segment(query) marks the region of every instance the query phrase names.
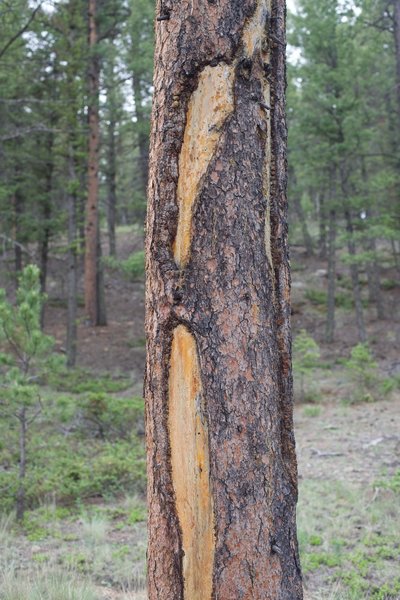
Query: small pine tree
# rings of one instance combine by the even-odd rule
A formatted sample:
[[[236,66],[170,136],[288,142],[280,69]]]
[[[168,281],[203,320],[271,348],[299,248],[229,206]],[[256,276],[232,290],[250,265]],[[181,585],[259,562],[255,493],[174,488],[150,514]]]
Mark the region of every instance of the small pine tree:
[[[293,348],[293,359],[294,379],[298,378],[300,386],[300,400],[304,401],[308,400],[311,401],[315,400],[315,390],[311,390],[310,382],[315,369],[318,365],[318,361],[320,356],[320,349],[316,341],[303,329],[294,339]]]
[[[352,348],[350,358],[345,363],[345,367],[354,389],[353,394],[353,400],[357,402],[364,401],[374,401],[376,397],[379,380],[377,369],[377,364],[374,359],[371,351],[367,343],[360,343]]]
[[[17,520],[23,520],[25,508],[25,489],[27,433],[30,424],[35,420],[42,410],[42,404],[39,389],[37,383],[47,367],[50,353],[53,347],[53,339],[42,332],[40,326],[40,319],[41,311],[45,297],[40,293],[39,270],[35,265],[27,265],[20,275],[15,306],[7,300],[5,290],[0,288],[0,386],[2,390],[2,397],[0,401],[0,407],[3,417],[10,419],[17,419],[19,426],[19,484],[16,501]]]

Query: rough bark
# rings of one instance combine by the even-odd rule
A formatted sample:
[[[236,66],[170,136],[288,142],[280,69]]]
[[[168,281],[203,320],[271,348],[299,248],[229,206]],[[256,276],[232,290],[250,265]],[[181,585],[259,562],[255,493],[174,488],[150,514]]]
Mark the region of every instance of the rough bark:
[[[85,311],[90,324],[97,325],[97,308],[98,304],[97,295],[97,266],[98,262],[97,249],[98,207],[99,185],[99,151],[100,137],[98,100],[100,71],[99,58],[96,51],[97,43],[96,10],[97,0],[88,0],[89,46],[90,53],[89,68],[89,98],[88,109],[89,131],[88,174],[88,192],[86,206],[85,237],[85,278],[84,283]]]
[[[201,0],[186,0],[178,4],[165,0],[157,4],[156,49],[147,224],[147,263],[146,328],[148,347],[145,389],[148,455],[149,542],[148,553],[148,592],[150,600],[238,600],[295,600],[303,598],[296,537],[295,508],[297,496],[297,474],[293,431],[290,326],[290,289],[287,240],[285,88],[285,3],[278,0],[222,0],[217,3]]]

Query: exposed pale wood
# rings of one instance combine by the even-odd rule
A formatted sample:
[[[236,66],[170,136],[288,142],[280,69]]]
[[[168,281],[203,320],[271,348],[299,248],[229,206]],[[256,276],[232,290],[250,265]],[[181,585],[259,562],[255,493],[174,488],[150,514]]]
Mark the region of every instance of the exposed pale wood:
[[[168,420],[171,450],[172,476],[176,499],[176,507],[182,534],[184,593],[188,600],[211,600],[215,542],[213,504],[210,486],[208,431],[195,339],[184,326],[180,325],[175,329],[172,342],[169,385],[169,407]]]

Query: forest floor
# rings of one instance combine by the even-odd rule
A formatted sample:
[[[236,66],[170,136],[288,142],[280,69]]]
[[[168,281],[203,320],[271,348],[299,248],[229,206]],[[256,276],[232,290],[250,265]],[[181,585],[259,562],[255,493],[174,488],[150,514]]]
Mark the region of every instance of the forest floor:
[[[359,390],[345,364],[357,339],[347,272],[339,273],[341,304],[337,311],[336,342],[328,347],[324,343],[324,296],[327,284],[325,263],[305,257],[300,247],[292,249],[293,281],[293,329],[295,335],[304,328],[321,347],[321,359],[306,379],[309,403],[295,403],[296,436],[299,468],[299,542],[307,600],[400,600],[400,383],[400,316],[398,312],[400,289],[391,270],[384,273],[387,320],[377,321],[373,307],[366,306],[365,314],[370,348],[378,365],[374,393],[368,396],[369,402],[355,401]],[[29,512],[23,528],[17,527],[10,516],[0,516],[0,599],[5,600],[34,600],[47,597],[52,600],[144,600],[146,530],[144,497],[140,490],[136,493],[99,494],[70,506],[61,504],[47,496],[40,506]],[[82,311],[79,327],[78,365],[93,377],[127,381],[117,391],[109,391],[110,397],[126,398],[141,396],[144,361],[144,280],[128,281],[116,270],[106,270],[107,327],[91,328],[85,324]],[[56,339],[56,351],[63,353],[65,343],[65,262],[56,255],[51,261],[46,314],[46,331]],[[141,237],[124,231],[119,234],[119,258],[124,259],[141,248]],[[81,394],[78,388],[70,392],[70,397],[80,402]],[[45,391],[68,403],[57,391]],[[8,284],[3,270],[1,285]],[[88,446],[97,443],[94,438],[87,441]],[[138,442],[143,445],[142,431]]]

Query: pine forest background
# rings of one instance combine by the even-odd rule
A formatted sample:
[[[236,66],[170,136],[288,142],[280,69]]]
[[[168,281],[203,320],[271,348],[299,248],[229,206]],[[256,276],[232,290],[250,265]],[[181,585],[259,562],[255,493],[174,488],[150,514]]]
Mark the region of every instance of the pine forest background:
[[[144,231],[151,104],[155,6],[152,0],[0,0],[0,481],[0,597],[6,600],[46,598],[56,599],[145,598],[146,503],[142,382],[144,363]],[[307,599],[400,599],[399,559],[400,485],[400,309],[400,0],[299,0],[288,12],[287,114],[289,131],[289,224],[291,245],[296,431],[300,473],[299,538]],[[84,248],[94,248],[91,283]],[[87,213],[95,216],[88,228]]]

